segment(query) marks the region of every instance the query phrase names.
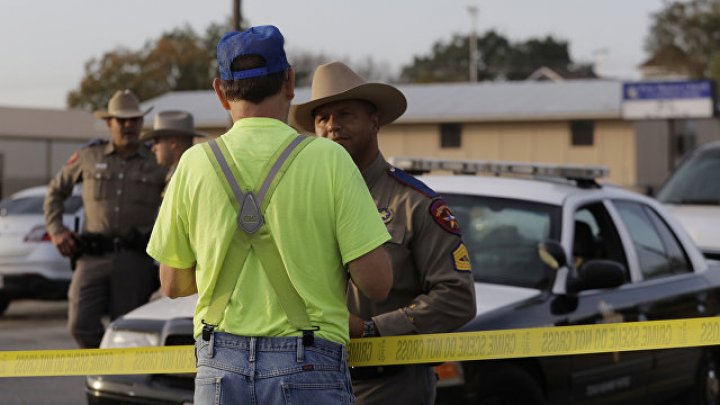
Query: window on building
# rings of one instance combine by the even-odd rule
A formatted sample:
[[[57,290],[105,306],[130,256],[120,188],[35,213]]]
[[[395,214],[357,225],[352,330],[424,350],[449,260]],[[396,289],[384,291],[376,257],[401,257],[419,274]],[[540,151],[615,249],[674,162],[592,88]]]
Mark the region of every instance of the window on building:
[[[444,123],[440,125],[440,144],[441,148],[461,148],[462,124],[456,123]]]
[[[590,120],[576,120],[571,122],[571,146],[594,146],[594,122]]]

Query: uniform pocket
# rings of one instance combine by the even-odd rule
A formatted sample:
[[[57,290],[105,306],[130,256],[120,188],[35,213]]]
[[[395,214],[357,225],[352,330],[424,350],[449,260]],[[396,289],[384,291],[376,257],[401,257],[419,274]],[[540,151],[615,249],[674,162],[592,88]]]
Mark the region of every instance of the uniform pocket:
[[[348,405],[352,403],[352,397],[345,387],[341,382],[335,383],[285,383],[281,384],[285,405],[329,404],[335,404]]]
[[[110,183],[112,179],[112,174],[104,171],[97,171],[91,174],[91,182],[92,191],[93,195],[96,200],[103,200],[109,197],[110,188]]]
[[[159,201],[161,192],[164,187],[164,180],[158,176],[153,174],[135,173],[130,176],[130,187],[128,187],[127,192],[130,193],[130,200],[134,202],[145,202],[154,203]]]
[[[221,405],[222,389],[221,384],[222,378],[220,377],[212,377],[208,378],[196,378],[195,382],[194,405]]]

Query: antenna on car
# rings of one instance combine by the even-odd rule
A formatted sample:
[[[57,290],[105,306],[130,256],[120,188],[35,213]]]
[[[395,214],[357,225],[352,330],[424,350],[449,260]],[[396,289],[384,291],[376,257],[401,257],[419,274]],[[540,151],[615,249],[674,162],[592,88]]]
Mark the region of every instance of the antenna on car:
[[[574,181],[579,188],[593,188],[600,187],[596,180],[609,175],[609,169],[605,166],[565,165],[561,164],[547,164],[501,161],[452,159],[413,157],[390,157],[389,162],[395,166],[407,172],[415,175],[438,171],[451,172],[455,174],[464,174],[468,175],[489,174],[497,176],[504,175],[515,175],[554,179],[563,179]]]

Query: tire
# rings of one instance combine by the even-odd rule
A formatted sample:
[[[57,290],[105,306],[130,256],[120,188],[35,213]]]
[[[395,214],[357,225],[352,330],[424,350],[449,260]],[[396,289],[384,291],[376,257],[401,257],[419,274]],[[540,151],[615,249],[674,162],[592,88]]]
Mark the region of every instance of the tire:
[[[2,316],[5,312],[9,306],[11,301],[10,298],[5,295],[1,293],[0,294],[0,316]]]
[[[478,405],[542,405],[547,404],[541,385],[529,372],[518,366],[511,364],[494,363],[477,368],[471,389],[474,391],[472,396],[478,399],[474,403]]]
[[[704,352],[699,364],[694,387],[691,393],[691,404],[696,405],[716,405],[720,404],[720,364],[717,359],[717,356],[709,352]]]

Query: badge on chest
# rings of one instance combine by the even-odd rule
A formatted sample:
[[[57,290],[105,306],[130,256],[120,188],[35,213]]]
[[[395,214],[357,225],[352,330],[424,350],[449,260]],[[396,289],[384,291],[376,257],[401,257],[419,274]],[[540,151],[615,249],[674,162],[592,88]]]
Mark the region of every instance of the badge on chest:
[[[381,220],[386,224],[387,224],[392,221],[393,217],[393,215],[392,211],[388,208],[379,208],[378,210]]]

